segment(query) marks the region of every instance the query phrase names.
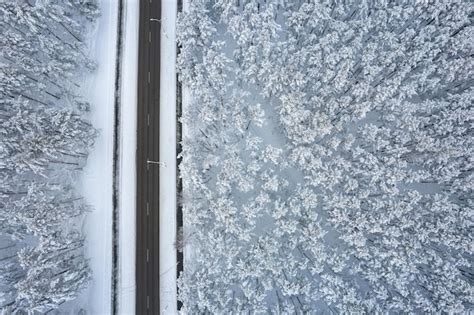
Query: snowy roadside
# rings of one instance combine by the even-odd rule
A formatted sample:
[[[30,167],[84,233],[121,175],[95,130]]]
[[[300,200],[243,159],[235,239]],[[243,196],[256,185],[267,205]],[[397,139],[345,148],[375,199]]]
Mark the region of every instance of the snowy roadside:
[[[86,236],[86,257],[90,259],[90,266],[92,270],[93,278],[88,288],[82,295],[78,301],[83,303],[85,309],[91,314],[109,314],[111,310],[111,280],[112,262],[111,258],[112,236],[112,179],[114,104],[114,86],[116,43],[117,37],[116,29],[117,25],[117,1],[100,1],[101,9],[101,16],[98,21],[98,27],[93,52],[93,57],[99,66],[93,77],[87,83],[88,98],[91,102],[91,122],[100,131],[94,147],[89,157],[81,179],[81,186],[83,194],[93,210],[88,214],[84,224],[84,232]]]
[[[164,163],[160,171],[160,270],[160,306],[162,314],[176,314],[177,296],[176,282],[177,262],[175,243],[176,229],[176,117],[176,26],[177,2],[173,0],[163,0],[162,5],[161,51],[160,96],[160,162]]]
[[[117,35],[118,2],[106,0],[101,2],[102,15],[100,19],[96,38],[95,59],[99,65],[95,78],[90,84],[92,107],[92,122],[100,131],[95,148],[90,156],[83,178],[83,190],[94,210],[88,217],[84,227],[88,240],[87,252],[93,272],[93,280],[84,297],[87,311],[92,314],[107,314],[111,313],[112,283],[112,211],[113,135],[114,121],[115,71]],[[122,68],[121,77],[119,131],[119,176],[118,180],[119,242],[118,263],[117,267],[118,275],[117,289],[119,314],[133,314],[135,310],[135,187],[136,178],[135,167],[136,131],[136,98],[139,0],[127,0],[125,4],[124,11]]]
[[[94,56],[99,66],[95,76],[88,84],[92,106],[92,123],[101,131],[94,149],[90,156],[81,183],[83,192],[94,209],[87,218],[84,229],[87,236],[86,254],[90,261],[93,272],[93,281],[77,302],[86,305],[85,309],[91,314],[107,314],[111,313],[112,233],[112,189],[114,98],[114,81],[116,54],[118,5],[111,0],[101,1],[102,16],[99,21],[95,45]],[[135,284],[136,212],[136,118],[139,4],[139,0],[127,0],[124,7],[123,46],[120,100],[121,101],[119,138],[119,249],[118,272],[118,314],[134,314],[136,289]],[[161,226],[160,243],[161,270],[160,297],[162,304],[162,313],[171,314],[176,313],[176,250],[174,245],[176,232],[176,138],[175,108],[176,102],[175,66],[176,44],[175,39],[176,3],[170,0],[162,2],[162,40],[161,79],[162,83],[160,101],[161,120],[160,139],[160,159],[166,166],[161,170],[160,187],[160,222],[167,222]]]
[[[135,271],[136,225],[136,157],[137,105],[138,41],[139,19],[139,0],[126,0],[124,10],[123,43],[121,89],[120,143],[119,203],[119,251],[118,274],[118,314],[135,314],[135,298],[136,292]]]

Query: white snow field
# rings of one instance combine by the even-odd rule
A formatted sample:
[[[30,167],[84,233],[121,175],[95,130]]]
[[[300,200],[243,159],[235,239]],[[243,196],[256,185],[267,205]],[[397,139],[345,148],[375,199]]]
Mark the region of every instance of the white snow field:
[[[162,4],[161,52],[160,103],[160,161],[162,165],[160,172],[160,267],[160,306],[162,314],[176,314],[177,297],[176,282],[177,265],[175,244],[176,228],[176,65],[176,27],[177,1],[171,0],[164,0]]]
[[[107,314],[111,313],[112,239],[112,186],[115,73],[117,34],[118,1],[106,0],[101,2],[102,14],[100,18],[95,43],[95,59],[99,65],[95,78],[89,83],[90,96],[92,107],[92,123],[100,132],[95,148],[89,157],[88,164],[84,172],[82,184],[84,194],[94,210],[88,216],[85,225],[85,232],[87,236],[87,257],[89,257],[93,274],[93,281],[80,301],[90,314]],[[135,201],[136,179],[135,163],[136,143],[136,111],[139,0],[127,0],[124,4],[123,46],[120,90],[121,106],[119,122],[119,198],[118,202],[119,218],[119,251],[117,292],[118,296],[118,313],[123,314],[133,314],[135,310]]]
[[[95,59],[99,65],[96,76],[90,87],[92,103],[92,122],[100,131],[95,148],[89,158],[83,177],[84,194],[94,209],[88,216],[85,226],[88,241],[87,252],[93,272],[93,280],[87,291],[86,298],[83,302],[87,311],[91,314],[111,314],[112,240],[112,185],[115,72],[117,33],[118,1],[106,0],[101,2],[102,10],[96,38]],[[136,145],[136,109],[139,0],[126,0],[124,6],[123,45],[122,49],[120,93],[121,103],[119,123],[119,198],[118,202],[119,220],[119,250],[117,294],[119,314],[135,314],[135,207],[136,173],[135,161]]]
[[[135,295],[136,291],[135,282],[136,214],[136,151],[137,84],[139,5],[139,0],[126,0],[124,11],[124,32],[122,62],[121,95],[120,144],[120,169],[119,192],[119,253],[118,314],[135,314]]]
[[[84,230],[86,237],[86,255],[90,260],[90,266],[92,270],[92,280],[89,286],[77,302],[91,314],[109,314],[111,310],[112,230],[112,183],[113,149],[114,97],[114,88],[117,33],[118,1],[101,1],[101,15],[98,21],[98,28],[92,50],[92,58],[98,63],[98,68],[87,84],[85,92],[91,103],[91,122],[99,132],[94,148],[89,156],[87,164],[82,175],[82,192],[86,199],[93,209],[87,216],[84,225]]]

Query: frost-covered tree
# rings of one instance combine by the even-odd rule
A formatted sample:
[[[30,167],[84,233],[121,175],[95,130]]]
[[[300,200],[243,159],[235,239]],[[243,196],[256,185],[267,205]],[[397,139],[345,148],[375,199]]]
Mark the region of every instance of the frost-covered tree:
[[[65,223],[81,216],[87,211],[87,207],[83,203],[82,198],[75,196],[72,187],[61,185],[43,184],[31,183],[27,188],[27,192],[19,198],[11,198],[1,206],[0,213],[2,213],[3,220],[7,220],[10,227],[15,227],[13,236],[22,239],[29,235],[34,235],[40,237],[47,237],[54,236],[57,232],[62,230]]]
[[[60,110],[39,105],[34,106],[29,102],[20,99],[15,101],[6,101],[2,102],[4,109],[4,118],[1,122],[0,131],[5,140],[0,146],[0,165],[5,169],[17,172],[32,171],[37,174],[45,171],[49,164],[53,163],[78,167],[79,163],[68,161],[72,158],[77,160],[86,157],[89,150],[93,143],[96,133],[91,124],[83,119],[80,114],[70,110]]]
[[[18,282],[15,286],[18,291],[16,300],[13,308],[16,310],[23,310],[43,312],[58,308],[63,303],[73,299],[77,296],[78,292],[86,286],[90,278],[90,270],[84,257],[77,249],[82,247],[84,240],[76,233],[70,233],[64,236],[58,235],[54,238],[42,240],[39,245],[33,248],[23,248],[18,255],[21,266],[26,272],[25,278]]]
[[[0,262],[0,309],[6,309],[10,307],[15,303],[16,291],[14,285],[24,277],[24,271],[21,267],[18,260],[18,244],[10,239],[9,237],[4,236],[0,236],[1,245],[0,250],[1,255]]]

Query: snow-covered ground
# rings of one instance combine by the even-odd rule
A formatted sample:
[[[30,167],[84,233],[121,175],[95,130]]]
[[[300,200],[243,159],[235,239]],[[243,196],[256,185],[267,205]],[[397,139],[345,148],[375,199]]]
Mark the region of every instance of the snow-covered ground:
[[[125,4],[124,12],[122,70],[121,86],[120,151],[119,208],[120,213],[119,226],[119,275],[118,292],[119,314],[135,314],[135,259],[136,237],[136,153],[137,81],[139,13],[139,0],[127,0]]]
[[[100,132],[83,173],[81,183],[83,194],[93,210],[88,215],[84,224],[84,230],[86,237],[86,255],[90,260],[93,277],[91,284],[78,301],[83,303],[83,307],[91,314],[109,314],[111,310],[112,226],[112,183],[113,149],[114,97],[115,63],[117,35],[117,22],[118,12],[117,1],[106,0],[101,2],[101,16],[98,20],[98,27],[95,40],[92,45],[93,58],[99,65],[97,70],[86,85],[87,96],[91,103],[91,122]]]
[[[160,160],[163,164],[160,174],[160,293],[161,314],[176,314],[177,297],[176,282],[177,265],[175,244],[176,228],[176,66],[176,34],[175,30],[177,9],[176,0],[164,0],[162,4],[161,58],[160,117]]]
[[[94,209],[89,215],[85,224],[87,239],[87,255],[90,259],[93,275],[93,280],[82,300],[90,314],[111,314],[112,240],[112,182],[114,103],[115,89],[115,72],[117,33],[118,1],[106,0],[101,2],[102,12],[99,22],[95,43],[95,59],[100,66],[89,86],[92,109],[92,124],[101,131],[95,147],[89,158],[83,177],[83,192]],[[121,90],[121,106],[119,122],[119,198],[118,202],[119,220],[118,304],[119,314],[135,314],[135,201],[136,179],[135,164],[136,142],[136,109],[139,0],[126,0],[124,4],[124,12]]]

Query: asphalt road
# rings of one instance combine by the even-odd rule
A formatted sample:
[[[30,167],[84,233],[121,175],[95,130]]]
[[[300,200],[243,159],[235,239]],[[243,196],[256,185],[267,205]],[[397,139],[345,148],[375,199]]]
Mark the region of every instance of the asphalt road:
[[[138,83],[137,163],[137,227],[136,260],[136,314],[160,314],[159,286],[159,167],[159,122],[160,68],[160,58],[161,0],[140,0]]]

